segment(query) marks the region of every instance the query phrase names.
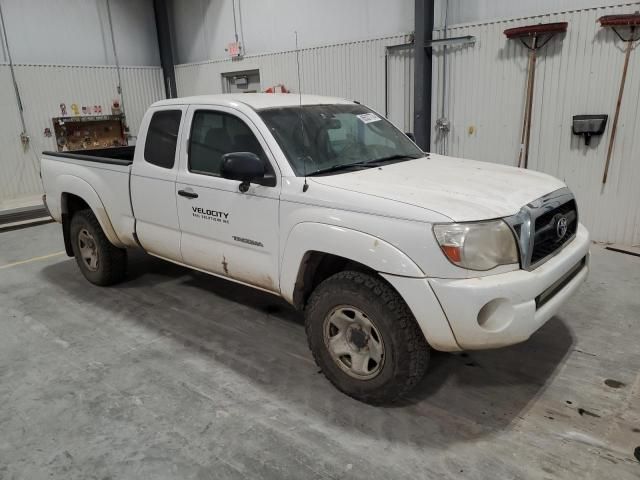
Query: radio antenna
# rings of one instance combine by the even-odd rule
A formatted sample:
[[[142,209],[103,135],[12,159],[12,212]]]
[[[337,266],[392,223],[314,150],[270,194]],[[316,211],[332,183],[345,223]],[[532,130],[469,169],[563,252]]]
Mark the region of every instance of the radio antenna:
[[[299,116],[301,132],[301,137],[304,155],[303,156],[303,167],[304,179],[303,192],[306,192],[308,190],[309,186],[307,182],[307,170],[306,166],[307,160],[307,156],[305,144],[305,133],[302,109],[301,75],[299,55],[298,37],[298,33],[299,32],[295,31],[296,62],[297,66],[298,94],[299,92]]]

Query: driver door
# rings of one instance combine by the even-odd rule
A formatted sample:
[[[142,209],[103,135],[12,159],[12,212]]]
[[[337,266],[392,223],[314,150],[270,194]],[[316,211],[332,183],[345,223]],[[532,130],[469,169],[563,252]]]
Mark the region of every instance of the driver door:
[[[190,138],[182,154],[181,165],[176,184],[178,211],[181,232],[181,252],[184,263],[195,268],[223,276],[270,291],[279,292],[279,267],[278,263],[279,239],[279,207],[280,185],[273,167],[275,163],[263,138],[253,123],[240,112],[230,108],[207,105],[190,107],[187,116]],[[252,183],[246,193],[239,192],[239,181],[222,178],[220,174],[223,154],[241,151],[254,153],[264,160],[269,179],[263,180],[264,185]]]

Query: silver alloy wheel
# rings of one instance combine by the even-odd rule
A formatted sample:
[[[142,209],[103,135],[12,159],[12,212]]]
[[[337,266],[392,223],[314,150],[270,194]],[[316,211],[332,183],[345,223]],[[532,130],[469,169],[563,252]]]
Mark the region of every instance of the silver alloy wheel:
[[[97,271],[99,264],[99,258],[97,250],[97,246],[94,237],[86,229],[82,229],[78,234],[78,245],[81,258],[87,268],[91,271]]]
[[[382,337],[374,324],[363,311],[353,306],[342,305],[333,309],[325,318],[323,326],[323,333],[325,345],[331,357],[340,368],[351,377],[361,380],[368,380],[377,376],[380,372],[384,363],[384,345]]]

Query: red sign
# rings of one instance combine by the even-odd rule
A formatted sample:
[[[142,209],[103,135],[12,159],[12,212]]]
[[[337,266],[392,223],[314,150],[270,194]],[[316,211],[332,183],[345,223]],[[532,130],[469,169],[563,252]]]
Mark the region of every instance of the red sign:
[[[240,55],[240,44],[237,42],[233,42],[228,44],[227,50],[231,57],[239,57]]]

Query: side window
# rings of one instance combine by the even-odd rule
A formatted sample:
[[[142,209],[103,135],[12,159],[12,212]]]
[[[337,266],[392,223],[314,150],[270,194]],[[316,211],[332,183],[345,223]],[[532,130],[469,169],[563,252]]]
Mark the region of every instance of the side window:
[[[259,156],[265,163],[266,169],[270,169],[269,163],[256,137],[247,125],[240,119],[227,113],[204,110],[194,112],[189,147],[189,170],[198,173],[219,176],[223,154],[235,152],[252,152]]]
[[[179,110],[162,110],[153,114],[149,126],[146,137],[144,153],[144,157],[147,162],[163,168],[171,169],[174,165],[177,140],[182,112]]]

